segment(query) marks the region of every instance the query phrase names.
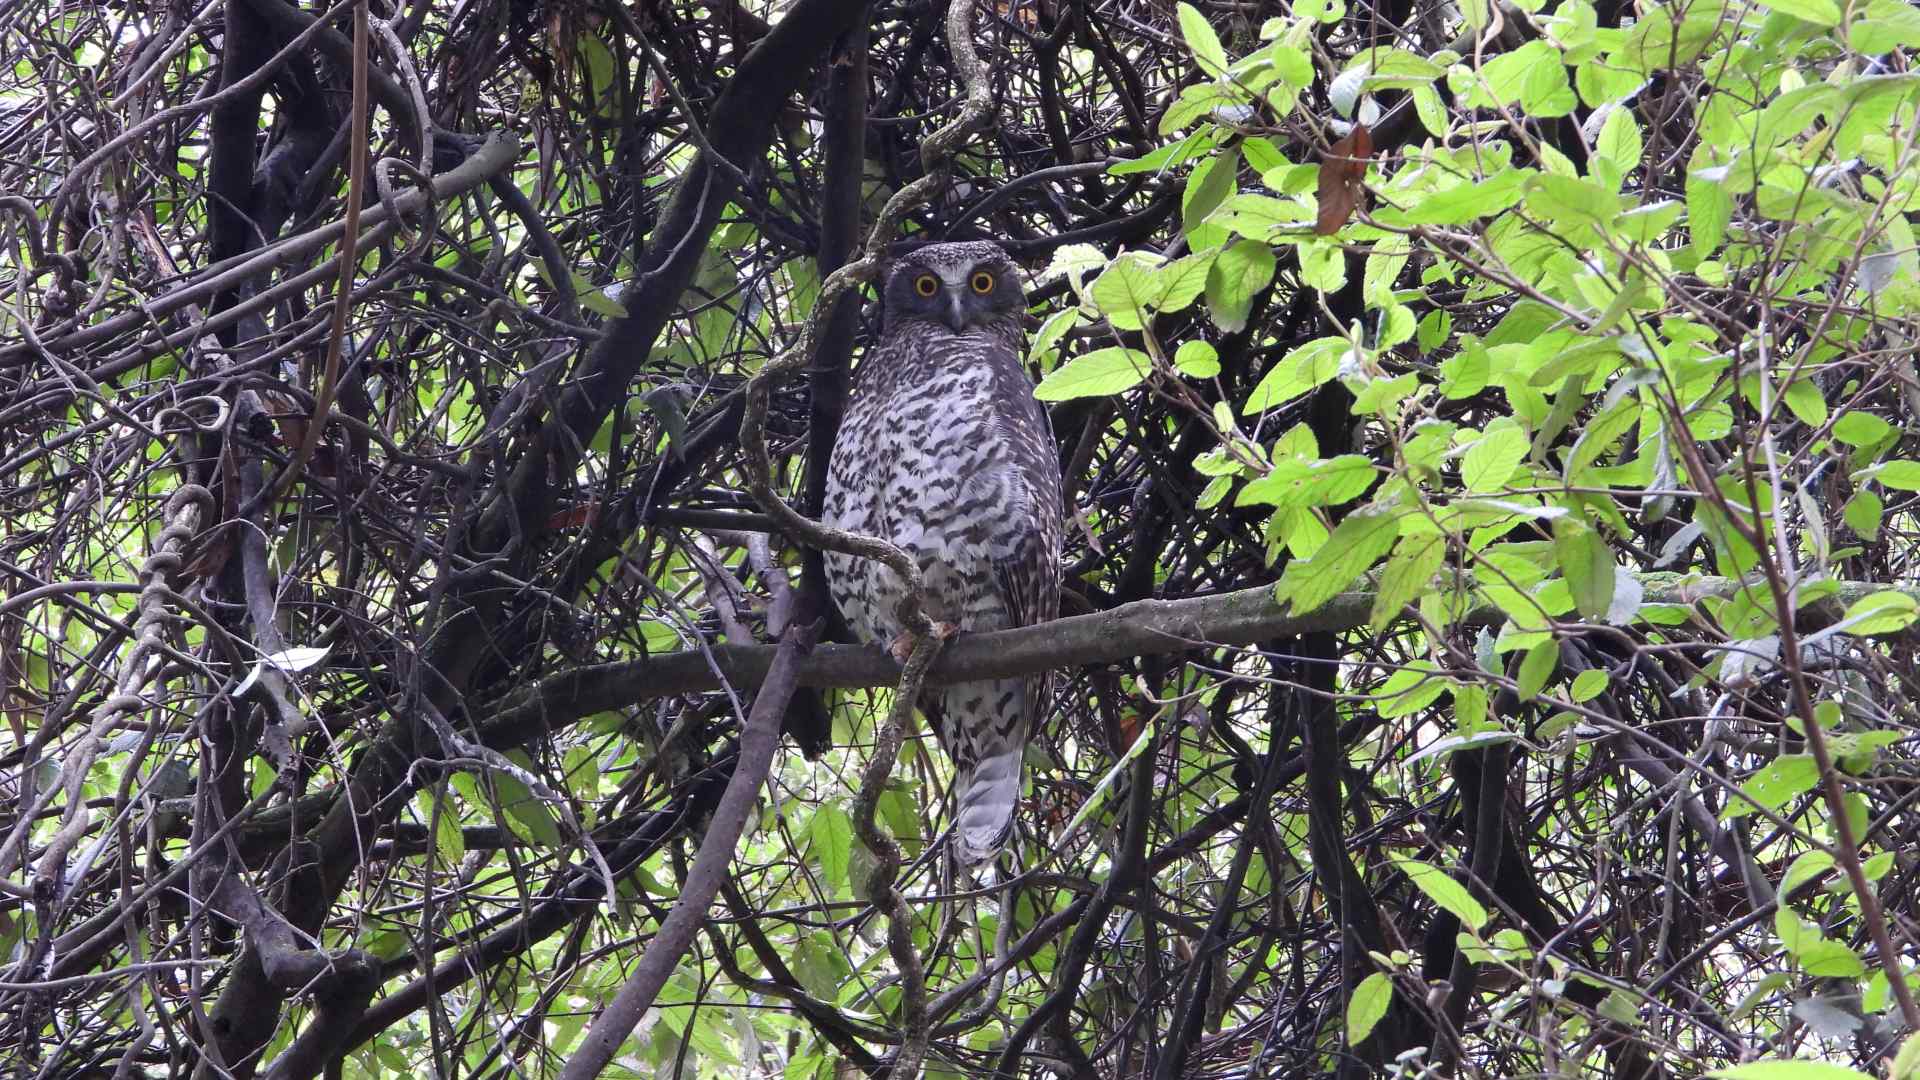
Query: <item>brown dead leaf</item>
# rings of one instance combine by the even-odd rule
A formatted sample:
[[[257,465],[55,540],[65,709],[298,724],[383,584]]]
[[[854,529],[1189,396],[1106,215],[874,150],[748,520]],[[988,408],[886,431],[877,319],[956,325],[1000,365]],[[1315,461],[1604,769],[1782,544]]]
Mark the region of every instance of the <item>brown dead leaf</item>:
[[[1355,124],[1349,134],[1334,143],[1323,157],[1317,189],[1318,210],[1314,233],[1324,236],[1335,234],[1365,201],[1364,177],[1373,149],[1370,132],[1364,124]]]
[[[591,501],[563,508],[550,515],[547,524],[548,530],[555,531],[590,527],[597,522],[599,511],[599,501]]]

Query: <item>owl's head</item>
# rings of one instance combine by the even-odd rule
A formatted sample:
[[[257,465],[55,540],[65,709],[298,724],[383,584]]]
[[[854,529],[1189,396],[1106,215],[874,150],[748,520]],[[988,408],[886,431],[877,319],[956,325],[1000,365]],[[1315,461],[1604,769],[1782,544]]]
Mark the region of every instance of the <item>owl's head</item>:
[[[890,267],[882,294],[882,307],[889,326],[902,319],[918,319],[940,324],[958,333],[992,327],[1016,326],[1026,306],[1019,270],[1004,250],[990,241],[930,244],[897,257]]]

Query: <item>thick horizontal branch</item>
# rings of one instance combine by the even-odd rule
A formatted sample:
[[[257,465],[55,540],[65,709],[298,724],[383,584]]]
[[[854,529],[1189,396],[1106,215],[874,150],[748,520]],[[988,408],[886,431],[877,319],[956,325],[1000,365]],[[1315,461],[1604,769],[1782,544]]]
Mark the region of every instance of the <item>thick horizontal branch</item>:
[[[1346,592],[1306,616],[1292,614],[1274,600],[1274,589],[1264,586],[1209,596],[1135,602],[1106,611],[1015,630],[963,635],[947,645],[929,674],[928,685],[1011,676],[1209,646],[1244,645],[1310,633],[1347,631],[1366,625],[1373,602],[1372,592]],[[496,733],[561,727],[588,715],[664,696],[714,690],[724,685],[755,687],[764,679],[777,649],[758,645],[716,645],[706,648],[586,667],[554,676],[506,700],[486,724]],[[885,652],[871,646],[819,646],[802,662],[799,684],[812,687],[876,687],[896,685],[901,669]],[[1648,603],[1691,604],[1710,597],[1731,597],[1742,585],[1735,579],[1671,573],[1638,574]],[[1845,605],[1888,586],[1865,582],[1843,582],[1838,593],[1812,612],[1814,625],[1830,623]],[[1492,625],[1503,616],[1488,605],[1467,615],[1468,624]]]

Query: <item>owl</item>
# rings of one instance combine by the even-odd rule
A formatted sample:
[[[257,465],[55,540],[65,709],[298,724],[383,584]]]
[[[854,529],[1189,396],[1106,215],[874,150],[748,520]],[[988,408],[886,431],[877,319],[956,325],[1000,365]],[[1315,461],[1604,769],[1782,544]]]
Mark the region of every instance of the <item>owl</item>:
[[[823,518],[834,527],[886,538],[918,560],[927,589],[926,614],[959,633],[1030,626],[1058,615],[1063,514],[1060,468],[1048,421],[1022,363],[1024,295],[1017,268],[997,244],[969,242],[924,246],[893,261],[881,288],[882,330],[858,367],[854,390],[831,456]],[[959,683],[926,690],[920,703],[955,766],[957,855],[968,866],[988,861],[1003,844],[1012,828],[1025,746],[1045,707],[1047,675]],[[824,557],[830,590],[852,630],[870,644],[893,645],[905,630],[896,609],[906,594],[900,578],[880,562],[830,552]]]

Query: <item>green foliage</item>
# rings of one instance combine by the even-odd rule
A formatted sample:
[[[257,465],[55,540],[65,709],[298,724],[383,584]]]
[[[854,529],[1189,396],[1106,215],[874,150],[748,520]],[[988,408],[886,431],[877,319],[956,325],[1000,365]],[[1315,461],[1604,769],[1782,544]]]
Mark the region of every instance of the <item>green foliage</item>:
[[[962,212],[1035,263],[1037,392],[1076,470],[1066,611],[1108,613],[1128,600],[1246,601],[1218,625],[1151,602],[1114,616],[1171,644],[1054,675],[1053,711],[1030,751],[1017,897],[945,878],[953,767],[925,731],[909,732],[876,823],[901,844],[907,919],[931,998],[946,1010],[928,1075],[986,1075],[1018,1037],[1020,1074],[1142,1075],[1171,1060],[1180,1009],[1192,1009],[1183,1074],[1308,1075],[1447,1001],[1408,953],[1439,911],[1463,925],[1454,945],[1516,990],[1456,988],[1468,1026],[1367,1064],[1383,1073],[1500,1076],[1610,1071],[1635,1044],[1673,1073],[1741,1080],[1920,1075],[1920,1040],[1866,1060],[1909,1016],[1897,990],[1914,981],[1913,658],[1920,447],[1920,10],[1904,0],[1488,1],[1422,8],[1407,19],[1350,0],[1098,9],[986,5],[996,120],[902,229],[912,237]],[[413,986],[422,1004],[346,1054],[366,1074],[555,1073],[679,901],[737,725],[758,689],[707,681],[774,633],[804,557],[753,515],[734,446],[739,384],[779,353],[820,303],[824,195],[846,195],[862,227],[926,167],[911,145],[956,108],[938,24],[875,9],[865,154],[829,177],[831,83],[852,57],[806,58],[818,79],[778,102],[771,151],[688,173],[713,138],[732,146],[738,127],[711,127],[756,41],[794,9],[670,4],[636,22],[557,9],[515,24],[425,10],[406,43],[437,124],[531,128],[530,155],[360,252],[338,414],[300,484],[249,506],[241,492],[288,462],[330,327],[318,288],[289,283],[337,249],[337,235],[279,252],[241,294],[269,293],[264,337],[204,329],[220,165],[249,176],[197,106],[225,69],[225,42],[66,11],[19,32],[8,134],[0,372],[0,917],[9,982],[43,1031],[0,1030],[0,1045],[177,1064],[212,1036],[204,1017],[257,950],[190,860],[219,865],[327,948],[360,950],[385,965],[375,1002]],[[633,1075],[843,1076],[903,1043],[905,979],[852,816],[889,690],[825,696],[835,747],[817,763],[783,753],[728,867],[726,887],[615,1066]],[[1472,767],[1498,751],[1516,842],[1564,937],[1468,875]],[[776,387],[769,427],[777,490],[797,499],[813,464],[804,443],[829,398]],[[166,507],[189,480],[214,494],[162,587],[147,587]],[[633,341],[636,266],[689,266],[685,294]],[[316,1014],[300,997],[279,1003],[244,1051],[270,1071]],[[301,917],[319,839],[350,836],[322,910]],[[1274,607],[1333,628],[1334,657],[1270,630]],[[421,717],[421,696],[503,757],[465,757]],[[417,159],[378,100],[380,181]],[[345,184],[333,171],[289,230],[344,215]],[[258,132],[273,149],[298,110],[277,75]],[[542,722],[492,728],[513,696],[540,687]],[[308,56],[331,109],[347,99],[334,57]],[[487,623],[470,655],[438,655],[447,634]],[[1357,959],[1354,928],[1378,923],[1395,939]],[[726,186],[677,247],[692,195]],[[71,821],[80,840],[43,872],[37,862]],[[94,921],[126,904],[139,918],[100,934]],[[606,353],[624,385],[583,377]]]

